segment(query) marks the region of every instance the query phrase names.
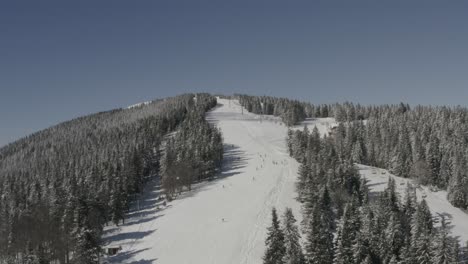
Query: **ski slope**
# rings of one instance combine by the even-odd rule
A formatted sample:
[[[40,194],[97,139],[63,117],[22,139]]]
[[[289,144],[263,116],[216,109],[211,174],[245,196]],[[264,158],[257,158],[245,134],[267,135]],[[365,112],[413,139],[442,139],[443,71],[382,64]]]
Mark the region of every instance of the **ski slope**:
[[[241,108],[236,100],[218,99],[218,106],[207,114],[207,119],[222,129],[225,146],[225,157],[221,175],[215,180],[198,184],[189,192],[183,194],[175,200],[164,205],[163,201],[158,199],[160,192],[156,181],[150,183],[142,196],[134,206],[135,210],[130,213],[124,225],[106,227],[103,239],[107,243],[106,247],[123,247],[119,254],[105,260],[112,263],[202,264],[253,264],[262,263],[267,228],[270,224],[272,207],[276,207],[281,215],[285,207],[291,207],[299,223],[301,221],[300,204],[296,201],[295,184],[297,176],[298,163],[287,155],[285,140],[287,129],[277,117],[252,114]]]
[[[437,216],[437,215],[442,214],[446,216],[448,220],[450,220],[452,228],[452,235],[459,238],[461,245],[465,246],[466,241],[468,241],[468,214],[459,209],[452,206],[447,199],[447,191],[441,191],[433,192],[427,187],[421,186],[415,189],[418,201],[425,199],[433,215]],[[382,192],[387,186],[389,177],[391,177],[395,180],[396,186],[401,198],[404,198],[407,183],[412,183],[416,186],[411,179],[399,177],[391,174],[386,170],[363,165],[357,165],[361,175],[368,180],[368,185],[371,192]]]
[[[329,136],[329,131],[330,133],[331,129],[338,126],[338,123],[334,118],[330,117],[326,117],[328,118],[307,118],[299,124],[295,126],[292,127],[293,130],[302,130],[305,126],[308,128],[309,132],[313,132],[314,127],[317,127],[319,133],[322,137],[326,135],[327,136]]]
[[[128,109],[129,109],[141,107],[149,104],[153,102],[151,101],[145,101],[147,102],[143,102],[131,105],[125,108]]]
[[[106,227],[104,233],[105,247],[122,247],[120,253],[103,261],[110,263],[134,263],[145,264],[150,263],[173,264],[251,264],[262,263],[266,233],[271,220],[271,209],[274,205],[281,213],[285,207],[291,207],[297,220],[301,222],[300,205],[295,199],[296,195],[294,186],[297,178],[298,163],[287,155],[285,143],[287,129],[278,117],[252,114],[241,108],[237,100],[218,99],[218,106],[205,117],[222,129],[225,146],[225,156],[222,172],[216,180],[195,184],[191,192],[185,192],[175,200],[166,204],[160,197],[161,193],[157,180],[150,182],[143,194],[134,204],[123,225]],[[431,192],[424,186],[417,190],[418,199],[425,198],[433,214],[442,213],[448,216],[453,226],[452,233],[460,238],[460,242],[468,240],[468,214],[448,204],[445,191]],[[396,177],[384,170],[357,164],[361,174],[369,180],[369,187],[372,192],[380,192],[385,188],[389,177],[394,177],[399,191],[403,194],[406,183],[411,180]],[[316,126],[321,135],[327,135],[332,127],[338,125],[333,118],[307,120],[293,129],[302,129],[306,124],[310,131]]]

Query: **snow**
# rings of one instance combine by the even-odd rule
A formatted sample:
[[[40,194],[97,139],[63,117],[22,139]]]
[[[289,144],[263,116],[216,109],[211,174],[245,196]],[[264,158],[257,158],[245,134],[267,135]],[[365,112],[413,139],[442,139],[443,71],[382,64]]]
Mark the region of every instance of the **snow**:
[[[146,101],[148,102],[143,102],[128,106],[127,109],[130,109],[139,107],[147,105],[151,103],[153,101]]]
[[[329,133],[333,127],[334,127],[338,126],[338,122],[333,118],[332,117],[329,117],[325,118],[308,118],[299,124],[291,128],[294,130],[302,130],[306,125],[310,133],[314,128],[316,126],[321,136],[329,135]]]
[[[438,214],[442,214],[448,217],[453,227],[452,231],[452,235],[458,237],[461,245],[466,245],[465,242],[468,241],[468,214],[458,208],[456,208],[450,204],[446,197],[448,192],[444,191],[432,191],[427,187],[423,186],[419,186],[416,190],[418,201],[425,199],[433,215],[437,216]],[[401,198],[404,198],[406,186],[408,182],[413,184],[414,186],[418,186],[410,179],[399,177],[391,174],[386,170],[363,165],[357,165],[359,169],[361,176],[365,177],[368,181],[368,185],[371,192],[382,192],[386,187],[390,176],[395,180],[396,186]]]
[[[285,140],[287,133],[287,128],[277,117],[251,114],[241,107],[236,100],[218,99],[219,106],[207,114],[207,119],[222,129],[225,145],[225,158],[221,174],[216,180],[200,183],[194,186],[193,190],[185,193],[165,206],[162,200],[158,200],[160,193],[158,183],[154,181],[150,183],[138,203],[134,205],[135,209],[130,212],[124,225],[106,227],[103,238],[108,247],[123,247],[118,255],[106,258],[109,263],[116,263],[205,264],[238,264],[261,263],[265,247],[265,240],[267,229],[271,221],[271,209],[275,206],[281,215],[286,207],[291,207],[297,220],[301,222],[300,205],[296,200],[295,184],[297,177],[298,163],[287,155]]]
[[[297,220],[301,222],[300,204],[296,200],[295,185],[299,164],[287,155],[285,143],[287,128],[278,117],[252,114],[241,108],[237,100],[218,99],[218,106],[206,115],[208,120],[222,129],[225,145],[225,157],[222,171],[217,179],[196,184],[190,192],[185,192],[175,200],[166,204],[159,197],[161,193],[157,180],[151,181],[142,195],[132,207],[125,224],[117,226],[112,225],[105,228],[103,239],[106,247],[122,247],[121,252],[105,260],[110,263],[207,264],[252,264],[261,263],[265,247],[266,228],[271,224],[271,208],[275,206],[281,215],[285,207],[291,207]],[[445,191],[431,192],[425,187],[417,188],[418,200],[424,196],[434,214],[443,213],[450,217],[453,227],[452,233],[460,238],[460,242],[468,240],[468,215],[459,209],[453,207],[447,200]],[[368,178],[371,192],[383,191],[388,181],[388,177],[394,177],[398,189],[403,195],[406,184],[410,180],[393,176],[385,170],[358,165],[362,176]],[[332,118],[308,119],[293,129],[302,129],[305,124],[311,130],[315,125],[322,135],[326,135],[338,123]]]

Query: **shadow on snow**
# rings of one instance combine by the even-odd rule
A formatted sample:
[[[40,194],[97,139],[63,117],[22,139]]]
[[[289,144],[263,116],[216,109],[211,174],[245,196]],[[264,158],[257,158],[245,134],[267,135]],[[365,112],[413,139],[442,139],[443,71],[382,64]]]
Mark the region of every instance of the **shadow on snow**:
[[[129,251],[128,252],[124,252],[115,256],[111,257],[109,257],[105,263],[125,263],[123,262],[134,264],[149,264],[156,263],[154,262],[158,259],[152,259],[146,260],[148,259],[135,260],[131,261],[131,259],[139,253],[149,250],[149,248],[145,248],[145,249]],[[127,262],[130,261],[132,262]]]
[[[104,231],[103,245],[131,245],[128,251],[124,250],[113,256],[106,258],[107,263],[125,263],[146,264],[153,263],[157,259],[151,259],[133,260],[134,257],[141,252],[149,250],[149,248],[141,250],[132,250],[133,245],[139,240],[155,232],[157,229],[146,231],[136,231],[121,233],[118,231],[123,227],[136,226],[153,221],[165,215],[160,213],[166,209],[171,208],[170,204],[164,206],[163,192],[158,178],[156,176],[148,182],[143,192],[139,197],[135,197],[130,206],[130,210],[126,215],[127,222],[118,226],[110,227]],[[237,146],[230,144],[224,144],[224,151],[223,162],[221,170],[214,178],[194,184],[191,191],[183,192],[175,198],[179,200],[194,196],[199,193],[208,189],[223,179],[239,174],[246,165],[248,160],[245,153]]]
[[[241,173],[243,168],[245,168],[248,160],[250,159],[246,157],[245,152],[241,150],[238,146],[231,144],[224,144],[224,150],[223,163],[220,171],[214,178],[205,180],[194,184],[191,191],[187,191],[180,194],[175,199],[179,200],[192,197],[203,191],[209,190],[212,186],[216,184],[220,181],[224,179]]]

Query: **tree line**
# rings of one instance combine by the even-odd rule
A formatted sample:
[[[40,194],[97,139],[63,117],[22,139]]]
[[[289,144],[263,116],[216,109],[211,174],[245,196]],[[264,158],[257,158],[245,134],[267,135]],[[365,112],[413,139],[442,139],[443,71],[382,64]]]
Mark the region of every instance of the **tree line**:
[[[435,188],[447,190],[449,200],[454,206],[464,209],[468,209],[468,177],[467,170],[468,154],[466,150],[468,146],[468,112],[466,108],[430,107],[418,106],[411,110],[409,106],[401,105],[390,107],[381,107],[371,111],[366,123],[353,121],[347,121],[338,127],[335,135],[341,146],[340,151],[342,155],[353,157],[351,161],[388,169],[396,175],[416,179],[420,184],[432,186]]]
[[[163,154],[161,158],[161,166],[162,186],[167,199],[171,200],[185,188],[191,191],[191,185],[202,180],[211,179],[219,170],[221,166],[223,157],[223,140],[221,130],[207,122],[204,115],[207,109],[199,109],[190,112],[185,120],[181,124],[176,133],[167,139],[163,149]],[[215,101],[210,107],[216,105]]]
[[[361,178],[354,164],[359,163],[385,168],[399,176],[415,178],[418,183],[448,190],[448,199],[456,207],[467,208],[468,178],[465,171],[467,134],[466,117],[467,109],[460,107],[429,107],[418,106],[413,109],[407,104],[375,106],[363,106],[350,103],[315,106],[289,99],[240,95],[239,99],[244,107],[257,114],[269,114],[281,117],[289,127],[307,118],[333,117],[341,123],[327,137],[321,138],[318,130],[288,131],[287,144],[290,155],[300,162],[299,179],[297,185],[298,199],[303,205],[303,220],[300,226],[304,236],[304,247],[297,246],[295,251],[303,250],[303,257],[292,258],[286,251],[285,235],[274,210],[272,225],[268,230],[264,263],[439,263],[464,263],[468,256],[467,248],[461,248],[458,239],[450,235],[450,220],[444,215],[432,216],[425,200],[417,201],[414,186],[408,185],[404,197],[396,191],[395,181],[390,178],[387,188],[380,194],[370,193],[366,185],[366,180]],[[291,116],[285,113],[299,113]]]
[[[75,119],[36,133],[6,146],[0,149],[0,263],[97,263],[100,250],[100,239],[104,225],[110,222],[117,224],[123,222],[131,200],[134,195],[140,192],[149,178],[158,176],[163,158],[160,150],[167,134],[175,131],[180,127],[182,131],[188,131],[192,125],[195,134],[186,138],[200,137],[207,146],[188,150],[183,146],[187,155],[193,155],[197,157],[191,165],[198,166],[202,163],[207,166],[199,170],[200,177],[210,174],[218,166],[222,156],[219,156],[220,134],[213,128],[208,128],[201,115],[216,104],[216,98],[206,94],[186,94],[170,98],[154,100],[150,103],[126,109],[119,109],[95,114]],[[218,151],[216,155],[210,153],[215,147]],[[185,132],[180,132],[175,138],[181,137]]]
[[[467,257],[466,249],[461,249],[457,238],[450,235],[450,220],[444,215],[433,216],[425,200],[417,201],[414,185],[408,185],[404,197],[396,191],[395,181],[390,177],[386,189],[380,193],[370,193],[366,184],[366,180],[361,178],[350,158],[344,159],[340,156],[336,139],[332,137],[321,138],[316,128],[310,133],[306,130],[290,132],[287,141],[290,155],[300,161],[299,178],[297,185],[298,199],[302,204],[303,219],[301,228],[304,239],[304,248],[295,243],[294,252],[303,251],[292,256],[286,249],[292,244],[286,242],[285,228],[280,228],[279,221],[273,211],[272,226],[268,228],[267,247],[264,258],[264,264],[291,264],[310,263],[317,264],[338,263],[342,264],[365,263],[459,263]],[[294,237],[298,236],[296,231]]]

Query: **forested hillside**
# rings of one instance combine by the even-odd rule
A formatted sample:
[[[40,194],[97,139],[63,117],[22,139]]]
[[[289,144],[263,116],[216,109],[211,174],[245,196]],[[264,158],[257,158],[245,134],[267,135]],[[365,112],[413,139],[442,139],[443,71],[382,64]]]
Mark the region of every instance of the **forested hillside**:
[[[339,159],[388,169],[398,176],[418,179],[421,184],[428,185],[447,190],[449,195],[448,199],[455,207],[468,208],[468,175],[467,171],[468,153],[468,109],[463,107],[416,106],[413,110],[408,104],[373,106],[364,106],[357,104],[349,103],[326,105],[315,105],[282,98],[239,95],[240,101],[248,110],[258,114],[271,114],[281,117],[286,124],[293,125],[306,118],[333,117],[341,123],[334,133]]]
[[[205,111],[188,112],[188,118],[182,122],[180,127],[175,135],[166,141],[161,159],[161,168],[162,184],[167,200],[173,199],[175,195],[181,192],[184,187],[188,190],[191,190],[191,184],[213,177],[220,167],[223,159],[223,141],[221,132],[215,127],[209,124],[205,119],[204,115]]]
[[[412,109],[404,105],[399,106],[384,106],[376,108],[369,112],[369,118],[365,124],[357,122],[340,125],[336,132],[336,139],[339,146],[339,154],[343,157],[351,157],[352,161],[369,165],[390,169],[395,175],[417,179],[422,184],[448,190],[448,199],[454,206],[466,209],[468,205],[468,175],[467,171],[468,153],[468,109],[460,107],[451,108],[447,107],[427,107],[419,106]]]
[[[372,199],[364,181],[356,170],[354,163],[361,163],[389,169],[398,176],[415,178],[419,183],[437,188],[448,188],[449,200],[454,206],[466,208],[468,190],[466,168],[466,138],[468,130],[466,123],[467,108],[429,107],[417,107],[413,110],[406,104],[364,107],[350,103],[329,105],[319,107],[279,98],[242,96],[247,109],[260,114],[273,114],[281,117],[290,125],[307,117],[333,116],[341,123],[328,137],[322,138],[318,130],[289,131],[287,140],[290,155],[301,163],[297,188],[299,199],[303,204],[303,221],[301,225],[305,241],[304,256],[309,263],[458,263],[465,258],[459,247],[460,241],[449,235],[450,221],[446,215],[433,216],[424,200],[417,200],[414,186],[408,185],[405,196],[401,197],[396,191],[395,181],[390,180],[385,191]],[[264,263],[306,263],[301,253],[301,245],[290,242],[298,240],[298,234],[290,231],[291,217],[284,216],[281,224],[274,210],[272,224],[266,241],[267,247],[264,257]]]
[[[176,169],[174,162],[186,156],[168,160],[168,154],[176,151],[192,158],[189,164],[178,163],[178,168],[197,169],[197,178],[187,180],[194,181],[208,177],[215,172],[222,158],[222,137],[219,131],[208,124],[203,117],[205,112],[216,105],[216,98],[206,94],[187,94],[179,96],[160,100],[127,109],[118,109],[76,119],[36,133],[0,149],[0,262],[13,263],[48,263],[54,259],[63,263],[96,263],[98,258],[102,228],[109,221],[116,223],[122,222],[133,195],[139,193],[148,178],[159,174],[161,158],[165,182],[171,181],[167,171]],[[168,150],[162,158],[159,150],[167,133],[178,131],[167,144]],[[185,178],[183,184],[190,186]]]
[[[310,133],[306,130],[289,134],[288,141],[291,155],[301,162],[297,187],[299,198],[303,203],[303,228],[305,236],[305,254],[310,263],[451,263],[457,263],[462,258],[458,239],[449,235],[450,224],[446,215],[432,216],[425,200],[417,201],[414,186],[408,185],[404,197],[400,197],[396,190],[395,182],[390,180],[386,189],[376,197],[371,198],[365,182],[359,175],[353,163],[352,152],[340,152],[342,144],[339,137],[320,138],[316,129]]]
[[[285,180],[281,175],[290,171],[289,163],[280,155],[281,145],[270,148],[273,142],[283,141],[287,129],[279,131],[279,124],[263,124],[263,115],[279,116],[290,127],[308,118],[334,117],[340,124],[323,137],[318,129],[288,130],[286,145],[289,155],[300,163],[297,186],[298,199],[302,204],[302,221],[297,224],[293,213],[294,206],[279,217],[276,210],[272,213],[273,222],[269,228],[264,259],[265,263],[424,263],[454,263],[466,257],[457,238],[450,235],[451,221],[446,215],[432,215],[426,200],[416,198],[415,186],[408,185],[404,196],[398,195],[394,180],[389,181],[386,190],[380,194],[371,193],[356,168],[356,163],[388,169],[397,176],[415,179],[415,183],[429,186],[433,190],[446,188],[449,200],[455,207],[468,209],[468,108],[398,105],[364,106],[349,103],[316,105],[283,98],[237,95],[224,101],[213,114],[223,125],[231,140],[249,150],[260,162],[241,172],[249,182],[238,182],[239,186],[229,188],[240,192],[231,193],[223,183],[218,195],[237,195],[261,182],[256,179],[262,174],[267,154],[273,167],[281,169],[275,179]],[[76,119],[36,133],[0,149],[0,262],[11,263],[98,263],[103,226],[110,222],[122,226],[131,202],[151,178],[161,184],[168,203],[184,190],[190,191],[193,183],[214,178],[221,167],[223,159],[223,137],[220,129],[206,121],[205,114],[217,104],[216,98],[207,94],[188,94],[100,113]],[[261,216],[256,215],[258,207],[245,213],[247,219],[266,219],[267,206],[261,202]],[[242,249],[245,255],[253,251],[258,232],[248,236],[249,244]],[[262,153],[245,145],[244,139],[261,141]],[[230,157],[226,168],[244,166],[241,157]],[[271,192],[267,187],[262,193],[279,197],[280,191]],[[227,223],[222,215],[219,224]],[[240,105],[253,114],[247,115]],[[267,182],[277,188],[282,181],[274,184]],[[240,149],[235,151],[239,156],[243,153]],[[232,143],[229,148],[239,148]],[[269,134],[274,127],[276,133]]]
[[[361,120],[367,118],[369,115],[370,108],[359,105],[354,105],[350,103],[338,104],[331,105],[327,104],[314,105],[310,103],[284,98],[265,96],[236,95],[239,99],[240,104],[250,112],[257,114],[279,116],[286,125],[291,126],[307,118],[336,117],[337,121],[356,120]]]

